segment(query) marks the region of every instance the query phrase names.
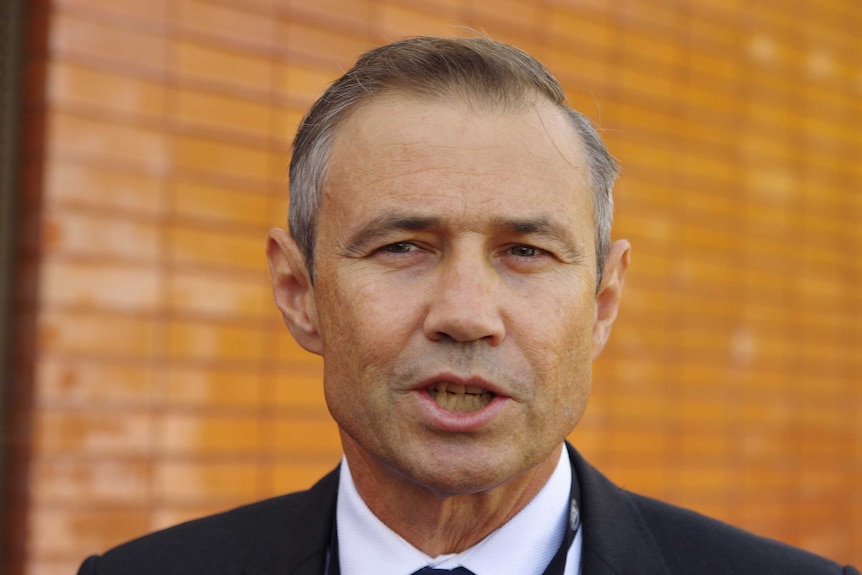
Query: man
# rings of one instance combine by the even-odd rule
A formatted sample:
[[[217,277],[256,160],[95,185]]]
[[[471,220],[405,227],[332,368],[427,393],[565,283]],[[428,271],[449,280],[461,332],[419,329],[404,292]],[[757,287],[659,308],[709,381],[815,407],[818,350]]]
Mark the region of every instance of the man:
[[[486,39],[414,38],[368,52],[314,104],[295,137],[291,171],[290,231],[272,230],[267,247],[276,302],[294,338],[306,349],[324,357],[324,388],[328,406],[339,428],[345,455],[341,466],[306,493],[285,496],[186,524],[135,541],[84,562],[80,574],[413,574],[440,570],[481,575],[672,573],[677,574],[858,573],[826,560],[689,512],[617,489],[564,442],[581,418],[591,389],[591,363],[605,345],[619,305],[630,249],[626,241],[609,242],[615,164],[588,120],[568,107],[559,84],[538,62],[514,48]]]

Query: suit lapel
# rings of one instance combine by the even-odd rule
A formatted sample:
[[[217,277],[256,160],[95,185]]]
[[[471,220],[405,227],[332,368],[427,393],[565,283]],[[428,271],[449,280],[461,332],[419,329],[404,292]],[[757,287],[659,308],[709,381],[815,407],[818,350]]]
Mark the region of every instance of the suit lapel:
[[[336,468],[306,492],[293,496],[286,501],[282,515],[284,519],[276,528],[269,532],[260,535],[260,540],[249,553],[246,564],[242,572],[243,575],[323,575],[325,569],[327,553],[335,511],[338,486],[339,468]]]
[[[616,486],[583,459],[572,446],[567,444],[570,456],[573,460],[581,492],[580,506],[583,534],[581,575],[622,575],[627,574],[650,575],[666,575],[670,572],[638,509],[624,491]]]

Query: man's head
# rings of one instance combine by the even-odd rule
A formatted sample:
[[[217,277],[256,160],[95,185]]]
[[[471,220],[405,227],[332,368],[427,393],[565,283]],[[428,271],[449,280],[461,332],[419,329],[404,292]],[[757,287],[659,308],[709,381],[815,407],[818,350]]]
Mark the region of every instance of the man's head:
[[[317,102],[299,130],[292,165],[291,236],[281,229],[271,232],[268,253],[277,304],[298,344],[324,358],[324,392],[361,494],[367,499],[369,485],[412,485],[444,496],[482,492],[519,481],[537,481],[550,472],[562,441],[581,419],[591,388],[592,361],[604,346],[617,311],[628,258],[628,244],[622,240],[606,248],[607,232],[597,233],[596,218],[610,226],[610,189],[615,173],[613,162],[587,121],[563,105],[563,92],[544,68],[518,50],[486,40],[414,39],[370,52]],[[596,253],[606,256],[600,281]]]
[[[289,228],[300,249],[313,280],[315,243],[321,194],[329,169],[333,138],[342,122],[358,109],[385,93],[399,93],[424,98],[452,101],[469,101],[479,106],[501,111],[519,110],[542,98],[560,109],[583,144],[589,168],[596,235],[597,286],[601,281],[604,262],[609,247],[613,209],[612,188],[618,172],[617,166],[589,119],[569,106],[563,89],[555,78],[535,59],[517,48],[486,38],[455,38],[415,37],[379,47],[364,54],[350,70],[330,86],[311,108],[302,122],[294,141],[290,172],[290,205]]]

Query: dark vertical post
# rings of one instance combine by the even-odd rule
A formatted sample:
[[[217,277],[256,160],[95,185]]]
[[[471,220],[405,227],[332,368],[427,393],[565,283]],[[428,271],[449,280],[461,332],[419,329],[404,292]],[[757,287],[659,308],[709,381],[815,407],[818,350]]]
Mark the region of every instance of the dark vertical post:
[[[23,267],[25,261],[35,261],[38,254],[38,222],[41,203],[41,171],[44,131],[44,63],[47,53],[47,3],[43,0],[0,0],[0,535],[0,572],[15,575],[22,573],[26,552],[27,470],[31,445],[30,412],[33,383],[33,352],[35,341],[36,294],[34,281],[23,282],[25,269],[35,270],[35,266]],[[19,305],[24,292],[26,305]]]

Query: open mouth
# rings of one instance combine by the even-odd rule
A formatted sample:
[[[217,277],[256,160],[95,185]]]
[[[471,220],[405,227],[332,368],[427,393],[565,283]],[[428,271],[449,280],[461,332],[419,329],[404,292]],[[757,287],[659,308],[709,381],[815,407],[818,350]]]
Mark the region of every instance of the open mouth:
[[[437,382],[426,389],[429,394],[439,406],[449,411],[465,413],[481,409],[491,402],[495,394],[475,385],[466,385],[447,382]]]

